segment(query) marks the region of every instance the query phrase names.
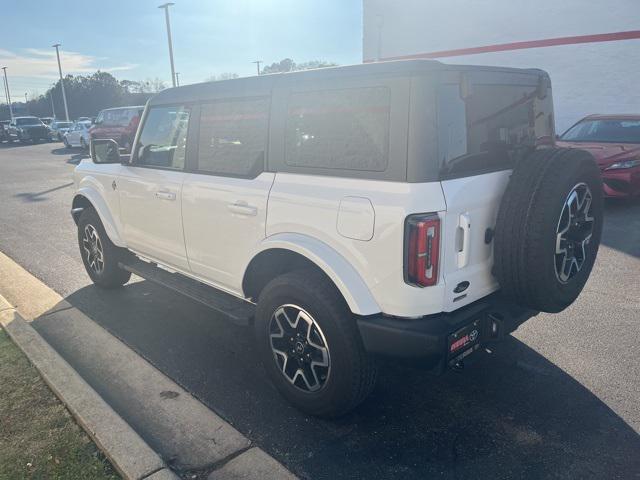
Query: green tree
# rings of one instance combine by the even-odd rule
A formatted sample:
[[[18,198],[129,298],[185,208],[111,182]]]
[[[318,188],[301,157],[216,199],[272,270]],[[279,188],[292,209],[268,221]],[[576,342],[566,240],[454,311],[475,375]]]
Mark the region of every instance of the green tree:
[[[313,60],[297,64],[295,61],[290,58],[286,58],[278,62],[273,63],[264,67],[261,72],[262,74],[279,73],[311,69],[322,68],[337,66],[336,63],[319,60]]]

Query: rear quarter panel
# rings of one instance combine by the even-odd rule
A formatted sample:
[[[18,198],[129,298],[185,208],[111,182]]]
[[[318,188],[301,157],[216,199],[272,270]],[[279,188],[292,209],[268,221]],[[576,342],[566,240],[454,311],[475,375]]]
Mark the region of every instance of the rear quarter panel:
[[[438,212],[443,216],[445,208],[444,196],[439,182],[421,183],[392,182],[282,173],[278,173],[270,193],[266,229],[267,238],[280,233],[297,233],[314,238],[329,246],[351,264],[365,283],[382,311],[387,314],[408,317],[415,317],[442,311],[444,288],[443,282],[428,288],[418,288],[404,283],[403,263],[404,259],[404,223],[406,216],[413,213]],[[373,233],[369,239],[349,238],[338,232],[338,220],[342,199],[355,197],[369,200],[374,211]]]

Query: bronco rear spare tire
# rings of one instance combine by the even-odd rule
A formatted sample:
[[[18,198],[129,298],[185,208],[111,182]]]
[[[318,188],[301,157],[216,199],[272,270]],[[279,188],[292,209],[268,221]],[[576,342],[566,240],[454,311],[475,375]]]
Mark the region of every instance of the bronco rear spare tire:
[[[502,200],[496,223],[494,251],[494,273],[500,284],[503,294],[520,304],[544,312],[559,312],[568,307],[580,294],[592,270],[600,242],[603,220],[603,193],[600,172],[592,155],[584,150],[552,148],[538,150],[519,163],[514,170]]]

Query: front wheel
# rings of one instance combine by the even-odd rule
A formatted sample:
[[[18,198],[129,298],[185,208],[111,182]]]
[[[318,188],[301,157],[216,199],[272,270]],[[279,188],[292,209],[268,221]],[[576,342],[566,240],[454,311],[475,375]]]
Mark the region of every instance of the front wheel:
[[[347,413],[363,401],[373,389],[376,379],[376,367],[374,359],[365,351],[353,316],[345,302],[330,281],[321,274],[310,270],[301,270],[284,274],[271,281],[261,293],[255,315],[255,332],[260,356],[270,378],[278,390],[290,403],[303,412],[320,417],[333,418]]]
[[[97,213],[91,208],[87,208],[82,213],[78,222],[78,238],[79,248],[86,271],[95,284],[104,288],[115,288],[123,285],[130,280],[131,273],[120,268],[118,264],[127,255],[127,251],[114,245],[108,237]]]

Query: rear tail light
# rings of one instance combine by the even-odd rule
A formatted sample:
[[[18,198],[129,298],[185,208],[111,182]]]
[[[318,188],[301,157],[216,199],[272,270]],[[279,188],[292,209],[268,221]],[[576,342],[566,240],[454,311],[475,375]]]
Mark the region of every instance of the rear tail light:
[[[405,231],[405,258],[404,267],[406,283],[422,287],[435,285],[438,281],[439,250],[440,238],[440,220],[437,214],[421,214],[407,217]]]

